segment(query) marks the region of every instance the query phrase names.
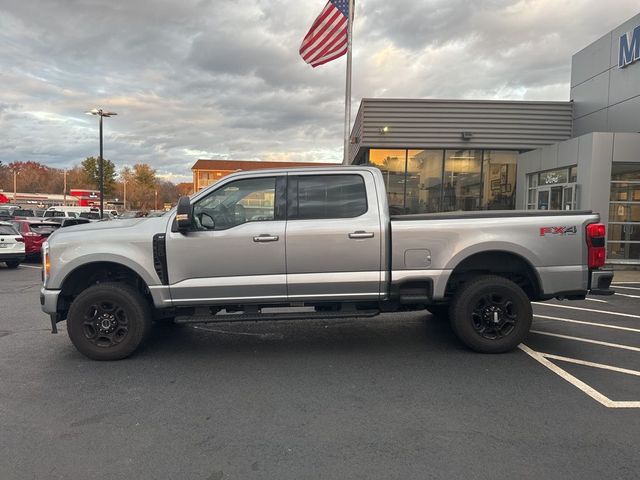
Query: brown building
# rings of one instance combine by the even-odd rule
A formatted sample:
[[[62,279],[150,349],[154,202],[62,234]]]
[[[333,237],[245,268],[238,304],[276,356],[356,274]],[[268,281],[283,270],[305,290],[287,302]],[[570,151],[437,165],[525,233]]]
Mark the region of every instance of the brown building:
[[[206,187],[227,175],[237,171],[277,168],[303,167],[316,166],[333,166],[340,165],[340,163],[293,162],[244,161],[238,160],[213,160],[199,159],[192,167],[194,192]]]

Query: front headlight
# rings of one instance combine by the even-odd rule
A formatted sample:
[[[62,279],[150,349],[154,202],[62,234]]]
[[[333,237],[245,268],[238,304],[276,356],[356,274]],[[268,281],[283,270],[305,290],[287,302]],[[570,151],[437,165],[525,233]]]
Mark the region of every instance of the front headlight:
[[[47,287],[46,286],[47,281],[50,273],[50,264],[49,245],[46,241],[42,244],[42,276],[43,286]]]

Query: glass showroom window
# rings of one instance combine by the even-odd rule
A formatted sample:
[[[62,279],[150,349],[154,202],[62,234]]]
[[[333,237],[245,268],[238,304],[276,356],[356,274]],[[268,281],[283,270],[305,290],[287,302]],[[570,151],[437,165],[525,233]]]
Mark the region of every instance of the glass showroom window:
[[[406,186],[406,201],[405,205],[408,213],[429,213],[441,211],[442,182],[444,150],[409,150],[408,153]]]
[[[608,259],[616,263],[640,263],[640,164],[624,163],[613,163],[612,168],[608,234]]]
[[[405,182],[406,162],[407,150],[402,150],[371,149],[369,152],[369,164],[378,167],[381,171],[384,178],[387,191],[389,207],[392,214],[399,214],[405,212]]]
[[[445,150],[445,164],[443,182],[442,211],[469,210],[478,210],[480,206],[481,184],[482,150]]]
[[[506,151],[484,150],[483,177],[482,208],[489,210],[507,210],[515,208],[515,192],[517,157],[517,153],[512,151]]]

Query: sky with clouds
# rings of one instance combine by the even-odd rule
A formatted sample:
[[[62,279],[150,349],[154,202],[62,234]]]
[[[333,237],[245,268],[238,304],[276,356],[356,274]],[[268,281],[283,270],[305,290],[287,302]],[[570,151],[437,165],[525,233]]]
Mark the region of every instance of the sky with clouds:
[[[340,161],[342,157],[345,58],[312,70],[298,55],[299,44],[324,4],[324,0],[40,0],[3,0],[0,5],[0,156],[2,162],[35,160],[56,167],[68,167],[98,153],[97,118],[82,113],[97,106],[115,111],[120,115],[105,120],[105,156],[120,166],[149,162],[163,177],[175,181],[190,180],[190,167],[197,158],[316,161]],[[353,102],[354,114],[362,97],[395,97],[569,100],[570,56],[640,11],[638,0],[358,0],[354,29]]]

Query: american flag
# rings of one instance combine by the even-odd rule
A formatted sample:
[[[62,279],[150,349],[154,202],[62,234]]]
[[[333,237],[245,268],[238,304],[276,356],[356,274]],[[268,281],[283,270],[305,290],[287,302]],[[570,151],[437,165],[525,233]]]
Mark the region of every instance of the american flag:
[[[320,14],[316,19],[301,44],[299,52],[304,61],[314,67],[327,63],[347,53],[348,43],[348,16],[349,4],[348,0],[329,0]]]

